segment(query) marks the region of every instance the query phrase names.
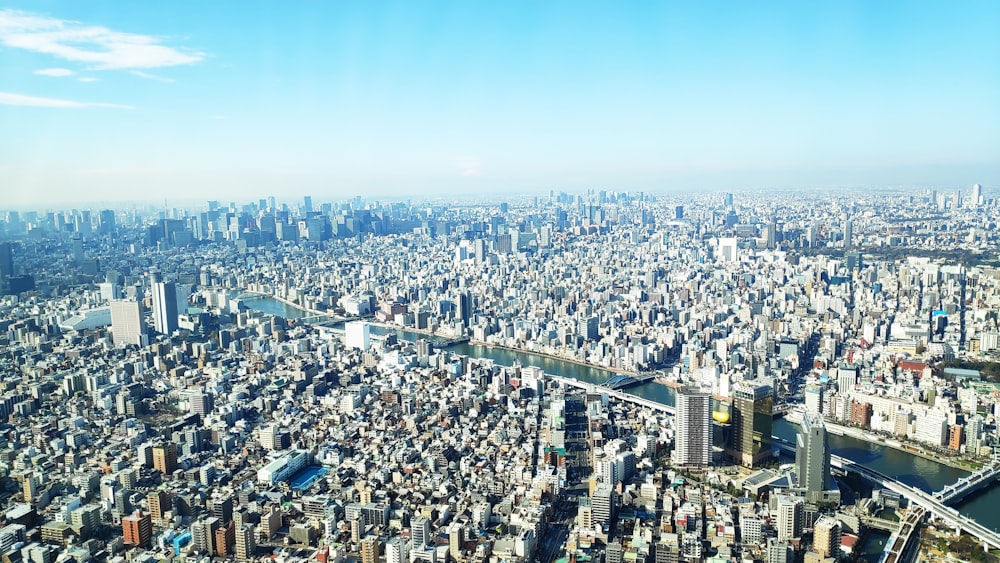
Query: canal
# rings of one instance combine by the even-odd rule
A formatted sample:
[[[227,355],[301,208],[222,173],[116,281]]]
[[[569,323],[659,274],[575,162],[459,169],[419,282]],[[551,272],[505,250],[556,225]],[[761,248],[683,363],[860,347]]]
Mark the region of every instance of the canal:
[[[930,492],[936,491],[968,474],[964,471],[912,454],[855,438],[830,434],[829,439],[833,453],[895,478],[902,482]],[[500,365],[533,365],[541,368],[547,373],[598,385],[617,373],[611,370],[576,363],[538,354],[468,343],[459,343],[445,348],[451,352],[466,356],[491,359]],[[968,498],[955,508],[989,528],[1000,528],[1000,512],[996,511],[996,506],[1000,505],[1000,485]],[[308,312],[267,297],[256,297],[243,300],[247,307],[291,319],[311,316]],[[653,382],[649,382],[625,389],[629,393],[653,401],[673,406],[675,402],[675,389]],[[774,424],[774,435],[794,441],[798,426],[779,418]],[[395,331],[399,338],[412,341],[429,336],[418,332],[372,326],[373,334],[383,335]]]

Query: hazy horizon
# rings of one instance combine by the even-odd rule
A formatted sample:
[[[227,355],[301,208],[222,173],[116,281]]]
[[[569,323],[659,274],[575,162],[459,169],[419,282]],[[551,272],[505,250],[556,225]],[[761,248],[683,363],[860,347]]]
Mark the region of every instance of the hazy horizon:
[[[899,2],[762,5],[719,3],[709,5],[557,3],[391,3],[275,5],[177,3],[154,5],[56,2],[11,2],[0,8],[0,190],[0,209],[106,201],[293,199],[308,194],[319,200],[519,193],[597,189],[652,192],[901,187],[967,190],[979,182],[990,193],[1000,174],[1000,4],[968,2],[940,6]]]

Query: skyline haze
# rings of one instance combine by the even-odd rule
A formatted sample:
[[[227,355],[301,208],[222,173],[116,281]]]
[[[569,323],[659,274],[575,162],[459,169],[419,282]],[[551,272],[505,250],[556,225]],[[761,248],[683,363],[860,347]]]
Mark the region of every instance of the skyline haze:
[[[312,195],[324,200],[340,197],[518,193],[600,188],[624,191],[726,190],[873,185],[963,189],[977,182],[993,189],[1000,169],[1000,41],[993,31],[1000,22],[1000,5],[974,2],[938,7],[907,3],[744,6],[736,3],[691,6],[636,4],[612,10],[598,4],[313,4],[283,7],[180,3],[160,6],[57,2],[12,2],[0,8],[0,125],[0,183],[8,207],[94,201],[159,200]]]

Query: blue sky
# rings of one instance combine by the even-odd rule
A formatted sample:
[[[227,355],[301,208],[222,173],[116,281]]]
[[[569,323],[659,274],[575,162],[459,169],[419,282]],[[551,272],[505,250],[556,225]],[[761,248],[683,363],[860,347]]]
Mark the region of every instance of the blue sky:
[[[998,186],[1000,180],[1000,2],[623,2],[108,2],[36,1],[0,5],[0,193],[14,204],[76,201],[288,197],[309,193],[322,200],[365,195],[456,194],[569,190],[728,190],[869,185],[931,187]]]

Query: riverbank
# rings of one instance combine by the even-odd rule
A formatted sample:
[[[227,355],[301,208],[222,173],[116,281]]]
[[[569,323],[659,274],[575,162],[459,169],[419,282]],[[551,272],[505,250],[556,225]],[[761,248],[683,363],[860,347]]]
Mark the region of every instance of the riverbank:
[[[945,456],[928,451],[922,447],[877,435],[870,432],[824,420],[825,426],[829,433],[864,441],[916,456],[960,470],[973,472],[979,469],[973,463]],[[801,425],[801,418],[790,413],[785,417],[789,422],[797,425]]]
[[[567,358],[555,354],[544,352],[501,345],[475,339],[470,339],[469,344],[476,345],[519,353],[532,354],[540,356],[554,360],[566,362],[585,367],[603,370],[618,374],[635,376],[639,374],[637,370],[620,369],[591,363],[573,358]]]

